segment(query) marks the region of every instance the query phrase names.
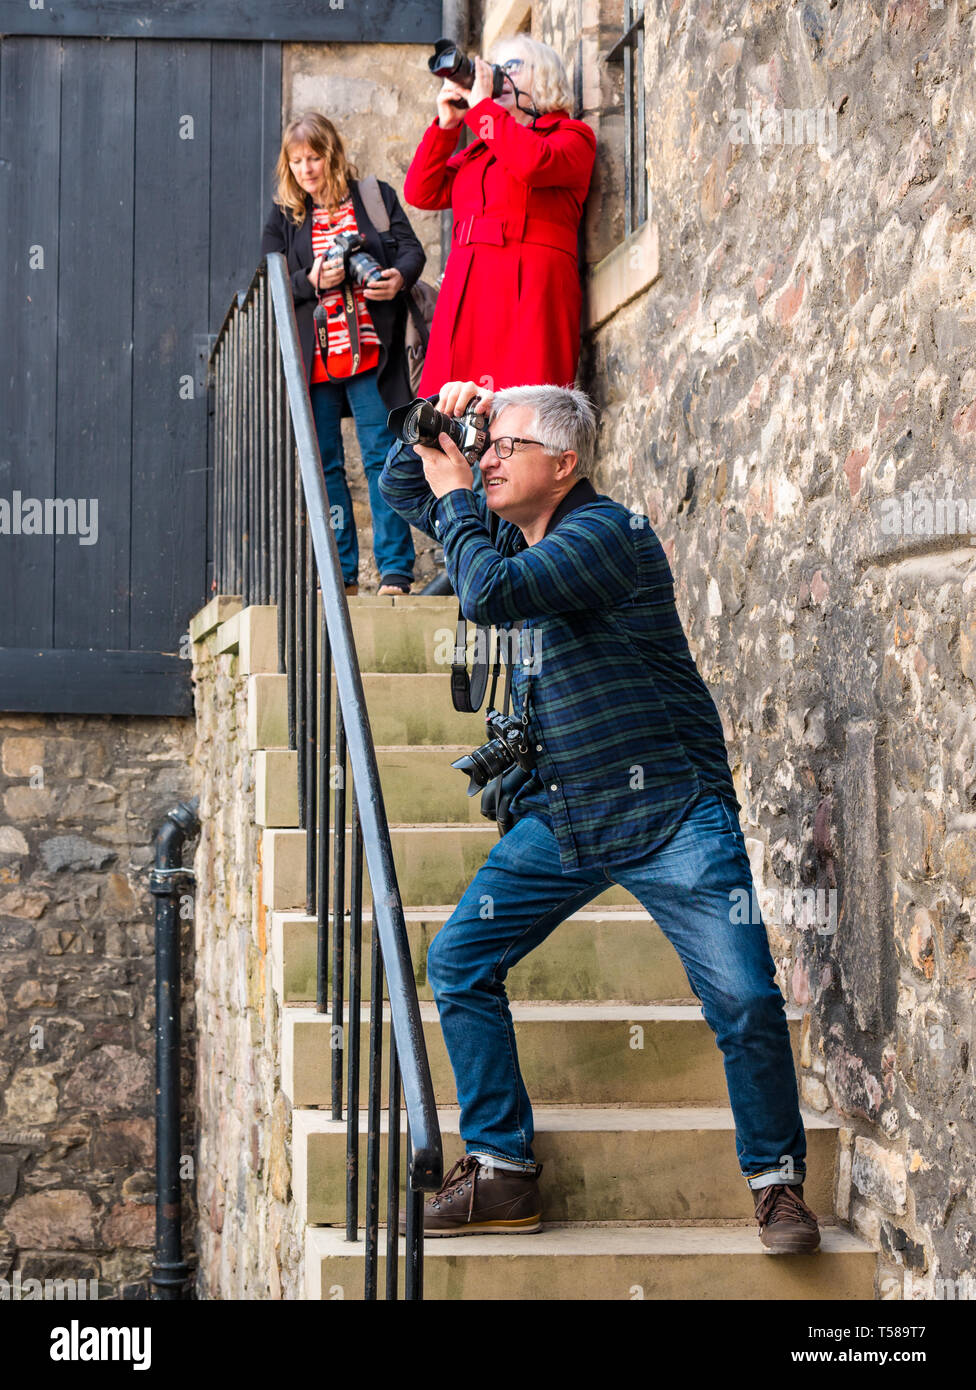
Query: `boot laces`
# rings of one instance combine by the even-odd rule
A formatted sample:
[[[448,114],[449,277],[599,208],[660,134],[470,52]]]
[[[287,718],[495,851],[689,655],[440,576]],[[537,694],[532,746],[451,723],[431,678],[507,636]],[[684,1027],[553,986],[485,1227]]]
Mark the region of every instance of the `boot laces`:
[[[432,1199],[432,1205],[437,1209],[443,1199],[452,1200],[455,1194],[459,1194],[466,1186],[470,1186],[470,1197],[468,1202],[467,1221],[471,1220],[477,1180],[481,1166],[477,1158],[469,1154],[464,1154],[453,1166],[445,1177],[441,1187]]]
[[[815,1214],[805,1204],[795,1188],[787,1184],[772,1184],[765,1189],[756,1207],[756,1215],[762,1225],[769,1224],[776,1220],[798,1221],[808,1226],[817,1227],[818,1223]]]

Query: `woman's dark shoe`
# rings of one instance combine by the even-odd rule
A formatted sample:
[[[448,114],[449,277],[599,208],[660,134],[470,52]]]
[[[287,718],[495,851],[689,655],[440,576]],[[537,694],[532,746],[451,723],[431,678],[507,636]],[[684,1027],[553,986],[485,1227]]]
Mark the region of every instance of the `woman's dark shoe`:
[[[523,1173],[482,1165],[475,1156],[466,1154],[458,1160],[447,1175],[440,1190],[424,1203],[424,1238],[484,1234],[522,1234],[541,1231],[541,1204],[538,1181],[542,1171],[541,1163]],[[405,1234],[405,1213],[400,1213],[400,1232]]]
[[[345,583],[345,591],[346,595],[358,595],[359,589],[358,583]]]
[[[377,592],[382,596],[408,595],[411,591],[411,582],[398,576],[392,576],[382,580]]]
[[[803,1187],[779,1183],[753,1191],[756,1216],[759,1222],[760,1243],[771,1253],[813,1253],[820,1247],[820,1232],[816,1215],[803,1200]]]

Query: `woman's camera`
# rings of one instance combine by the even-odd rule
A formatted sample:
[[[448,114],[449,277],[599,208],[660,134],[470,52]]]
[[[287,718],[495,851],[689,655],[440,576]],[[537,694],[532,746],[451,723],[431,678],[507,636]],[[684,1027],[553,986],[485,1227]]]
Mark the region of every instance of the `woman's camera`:
[[[362,287],[375,280],[382,278],[382,267],[370,254],[362,249],[365,244],[364,238],[359,233],[348,232],[336,234],[326,260],[333,264],[342,262],[346,276],[356,285]]]
[[[436,76],[442,79],[449,79],[469,91],[473,86],[476,74],[474,61],[469,57],[453,42],[445,38],[436,41],[434,54],[428,61],[429,70]],[[499,65],[495,64],[492,67],[493,78],[492,97],[496,98],[502,94],[506,74]],[[454,99],[450,104],[460,109],[467,109],[468,103],[462,99]]]
[[[527,773],[531,773],[535,765],[524,724],[520,719],[500,713],[492,707],[486,714],[488,730],[495,736],[483,745],[450,764],[470,777],[467,796],[473,796],[495,778],[517,764]]]
[[[388,417],[388,428],[407,444],[419,444],[433,448],[439,448],[439,434],[443,432],[448,435],[468,462],[473,466],[487,450],[491,443],[485,415],[476,413],[472,404],[461,417],[450,416],[442,413],[426,400],[416,398],[405,406],[391,412]]]

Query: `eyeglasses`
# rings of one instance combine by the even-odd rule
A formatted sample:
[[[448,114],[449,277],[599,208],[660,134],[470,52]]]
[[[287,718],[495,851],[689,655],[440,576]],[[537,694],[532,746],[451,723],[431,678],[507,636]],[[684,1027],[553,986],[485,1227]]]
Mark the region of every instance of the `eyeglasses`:
[[[515,73],[520,72],[524,64],[523,58],[513,57],[499,65],[506,73]]]
[[[546,447],[541,441],[519,437],[509,436],[505,436],[490,440],[490,447],[494,448],[497,457],[501,460],[511,457],[514,452],[514,446],[519,443],[534,444],[546,449]]]

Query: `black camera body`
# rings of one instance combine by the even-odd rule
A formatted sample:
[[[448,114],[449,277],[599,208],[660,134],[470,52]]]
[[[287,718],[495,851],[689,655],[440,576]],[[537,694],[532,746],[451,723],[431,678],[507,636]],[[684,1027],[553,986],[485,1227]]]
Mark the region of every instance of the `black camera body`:
[[[429,70],[436,76],[442,79],[450,79],[460,86],[470,91],[473,86],[475,78],[475,65],[473,59],[468,56],[451,40],[443,38],[436,41],[434,54],[428,61]],[[496,99],[503,91],[506,74],[498,64],[492,64],[493,82],[491,96]],[[455,99],[450,103],[459,109],[467,109],[469,103],[462,99]]]
[[[388,427],[394,435],[409,444],[419,444],[439,449],[438,435],[443,432],[448,435],[468,462],[473,466],[490,447],[488,424],[483,414],[478,414],[471,405],[460,418],[444,414],[423,398],[416,398],[406,405],[391,412],[388,417]]]
[[[359,233],[347,232],[337,234],[328,253],[327,260],[332,263],[342,262],[346,277],[356,285],[361,287],[382,277],[382,268],[375,258],[363,249],[366,240]]]
[[[469,775],[468,797],[474,796],[491,781],[516,765],[529,775],[534,769],[535,763],[528,737],[527,725],[522,720],[509,715],[503,715],[491,707],[486,714],[487,729],[493,736],[489,741],[451,764],[451,766]]]

